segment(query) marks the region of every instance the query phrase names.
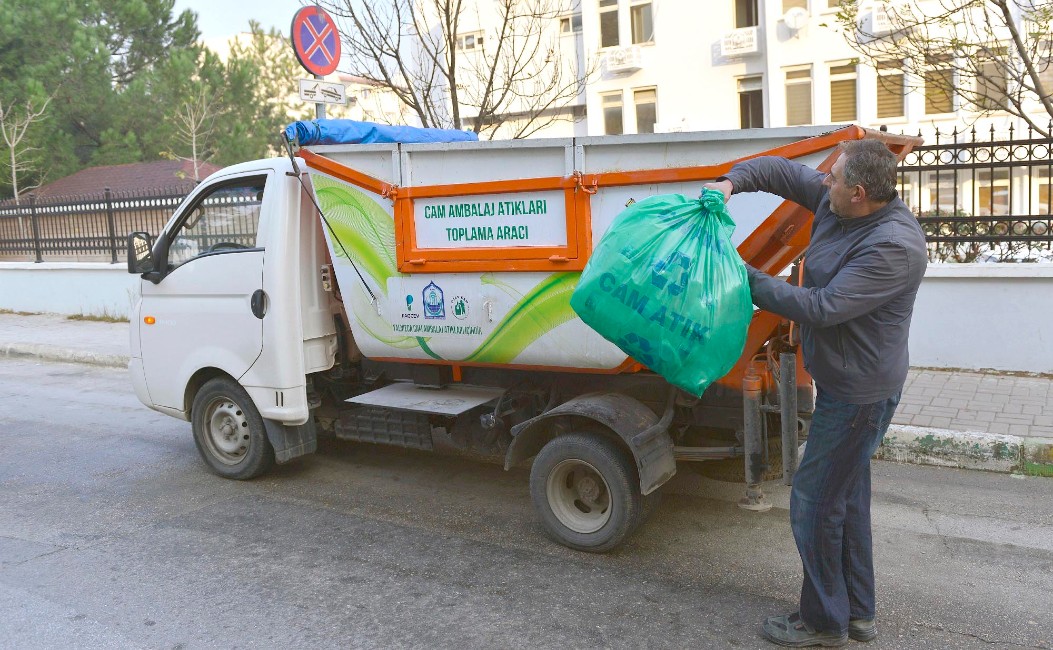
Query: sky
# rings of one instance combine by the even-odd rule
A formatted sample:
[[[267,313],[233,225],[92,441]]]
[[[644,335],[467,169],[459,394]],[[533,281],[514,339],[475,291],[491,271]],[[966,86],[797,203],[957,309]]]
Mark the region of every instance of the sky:
[[[302,6],[300,0],[175,0],[174,15],[188,8],[198,14],[198,26],[205,41],[223,40],[238,33],[248,31],[249,19],[256,19],[266,31],[275,26],[288,37],[293,15]]]

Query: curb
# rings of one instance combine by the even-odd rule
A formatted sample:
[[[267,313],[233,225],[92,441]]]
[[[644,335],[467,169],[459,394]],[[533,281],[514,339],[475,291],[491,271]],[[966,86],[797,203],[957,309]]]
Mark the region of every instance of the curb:
[[[877,459],[915,464],[977,470],[1033,476],[1053,477],[1053,440],[987,433],[901,425],[891,425],[875,456]],[[41,344],[0,343],[0,357],[32,358],[49,361],[86,364],[123,369],[129,365],[129,355],[105,354]]]
[[[879,459],[917,464],[989,471],[994,472],[1053,477],[1053,440],[987,433],[898,425],[892,425],[889,429],[875,457]]]
[[[32,358],[49,361],[72,363],[77,363],[116,368],[127,368],[129,361],[129,356],[116,354],[105,354],[41,344],[7,343],[0,343],[0,357],[27,358]]]

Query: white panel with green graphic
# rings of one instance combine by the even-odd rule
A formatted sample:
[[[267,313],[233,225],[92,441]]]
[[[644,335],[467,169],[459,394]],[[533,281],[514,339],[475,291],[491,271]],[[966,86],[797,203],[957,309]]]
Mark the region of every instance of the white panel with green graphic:
[[[397,271],[393,215],[387,200],[320,173],[311,172],[317,198],[333,232],[323,226],[356,342],[366,357],[435,360],[491,364],[545,366],[604,370],[614,368],[626,361],[626,355],[579,320],[568,303],[578,280],[579,273],[507,272],[427,274],[402,274]],[[378,299],[373,305],[351,261]]]

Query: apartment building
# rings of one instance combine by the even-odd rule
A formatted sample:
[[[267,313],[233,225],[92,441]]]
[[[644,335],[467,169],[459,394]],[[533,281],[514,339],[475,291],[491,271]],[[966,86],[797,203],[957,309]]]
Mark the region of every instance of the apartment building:
[[[574,10],[559,18],[555,28],[558,53],[582,69],[596,70],[584,94],[568,110],[567,121],[557,122],[537,136],[623,134],[847,123],[907,132],[961,129],[966,125],[1003,130],[1013,123],[1020,130],[1022,121],[1002,111],[978,120],[975,109],[911,76],[898,61],[884,61],[876,68],[862,61],[836,28],[837,0],[579,0]],[[892,29],[885,2],[860,2],[859,17],[870,32]],[[472,39],[486,38],[486,24],[472,24]],[[928,75],[954,75],[952,69],[934,66]],[[940,3],[924,0],[913,5],[921,12]],[[1006,81],[995,81],[990,89],[1005,88]],[[1044,75],[1053,86],[1053,65]]]

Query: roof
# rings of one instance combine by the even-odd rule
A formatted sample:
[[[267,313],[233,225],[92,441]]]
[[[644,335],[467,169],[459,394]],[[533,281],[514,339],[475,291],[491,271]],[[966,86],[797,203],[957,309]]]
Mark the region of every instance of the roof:
[[[40,198],[102,193],[107,187],[114,193],[155,189],[172,189],[184,186],[188,190],[196,185],[192,161],[182,160],[162,160],[158,161],[94,167],[85,169],[32,190],[26,194]],[[202,180],[222,168],[214,164],[198,162],[198,180]]]

